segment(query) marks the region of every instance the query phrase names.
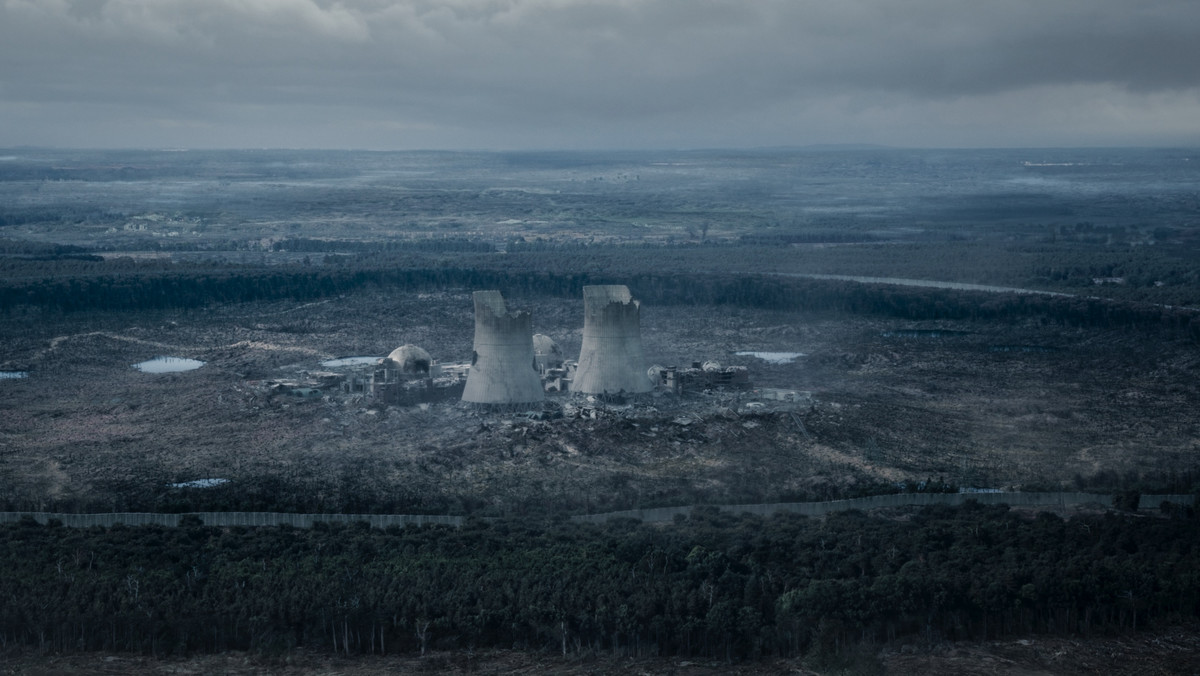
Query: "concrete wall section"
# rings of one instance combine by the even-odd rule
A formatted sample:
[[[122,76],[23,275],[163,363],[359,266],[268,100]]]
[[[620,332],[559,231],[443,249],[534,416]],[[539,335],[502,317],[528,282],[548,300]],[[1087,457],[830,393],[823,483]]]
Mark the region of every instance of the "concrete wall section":
[[[721,511],[738,514],[747,513],[762,516],[769,516],[776,513],[792,513],[810,516],[819,516],[852,509],[867,510],[891,507],[934,505],[960,505],[970,500],[989,505],[1004,504],[1016,507],[1037,507],[1058,508],[1071,506],[1094,505],[1106,508],[1112,506],[1112,496],[1107,494],[1073,493],[902,493],[823,502],[795,503],[775,503],[714,506]],[[652,508],[572,517],[577,521],[599,523],[618,518],[628,518],[650,523],[670,522],[676,517],[689,515],[696,506]],[[1191,495],[1148,495],[1141,495],[1139,510],[1157,510],[1163,501],[1181,505],[1192,505],[1196,498]]]
[[[462,398],[464,402],[495,405],[532,404],[542,402],[545,398],[539,375],[535,369],[530,312],[509,312],[500,293],[494,290],[474,292],[475,321],[474,354]]]
[[[585,318],[580,356],[571,391],[587,394],[649,393],[653,386],[646,372],[644,353],[640,332],[640,303],[632,298],[628,288],[623,285],[584,286]]]
[[[903,493],[824,502],[727,505],[715,506],[722,511],[737,514],[745,513],[767,516],[777,513],[790,513],[817,516],[854,509],[864,510],[915,505],[960,505],[970,500],[985,504],[1006,504],[1011,506],[1056,508],[1085,505],[1109,508],[1113,497],[1107,494],[1072,493]],[[461,516],[443,515],[334,514],[303,514],[248,512],[204,512],[187,514],[200,518],[205,525],[223,527],[235,526],[266,527],[285,525],[307,529],[317,522],[355,523],[364,522],[376,528],[434,525],[461,526],[465,518]],[[178,526],[183,514],[137,513],[76,514],[36,512],[0,512],[0,523],[15,522],[28,517],[42,524],[54,519],[69,527],[112,526],[119,523],[129,526],[145,525]],[[679,506],[573,516],[573,521],[602,523],[611,519],[629,518],[649,523],[671,522],[676,516],[688,516],[697,506]],[[1142,510],[1157,510],[1164,501],[1184,506],[1196,504],[1196,496],[1188,494],[1144,494],[1138,507]]]
[[[352,523],[365,522],[376,528],[439,525],[460,526],[464,518],[460,516],[438,515],[327,514],[304,514],[248,512],[200,512],[186,515],[200,518],[204,525],[220,527],[244,526],[249,527],[271,527],[285,525],[298,528],[310,528],[316,522],[337,523]],[[117,524],[132,526],[155,525],[169,527],[178,527],[183,514],[139,513],[74,514],[35,512],[0,512],[0,523],[20,521],[23,517],[29,517],[42,524],[56,520],[69,527],[111,527]]]

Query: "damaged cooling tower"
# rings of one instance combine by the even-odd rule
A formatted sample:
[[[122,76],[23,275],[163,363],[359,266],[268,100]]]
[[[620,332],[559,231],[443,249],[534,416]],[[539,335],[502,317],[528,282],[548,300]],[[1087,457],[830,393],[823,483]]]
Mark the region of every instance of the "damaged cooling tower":
[[[590,394],[648,393],[653,387],[647,375],[640,332],[640,303],[632,298],[628,288],[623,285],[584,286],[585,317],[581,352],[571,391]]]
[[[508,312],[503,298],[499,291],[474,291],[475,331],[472,361],[461,400],[471,403],[503,405],[536,403],[544,400],[544,393],[539,376],[535,368],[530,313],[526,311]]]

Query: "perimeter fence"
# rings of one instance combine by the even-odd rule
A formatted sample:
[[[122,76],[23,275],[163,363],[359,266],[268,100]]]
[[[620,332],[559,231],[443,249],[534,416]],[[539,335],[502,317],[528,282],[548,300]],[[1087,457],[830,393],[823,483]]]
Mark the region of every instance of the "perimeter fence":
[[[819,516],[846,510],[869,510],[894,507],[934,505],[958,506],[971,500],[986,505],[1005,504],[1012,506],[1053,509],[1091,505],[1101,508],[1112,507],[1113,497],[1106,494],[1067,492],[1049,493],[1010,492],[1006,493],[902,493],[820,502],[742,504],[734,505],[699,505],[628,510],[570,517],[576,522],[601,523],[614,519],[633,519],[648,523],[664,523],[689,514],[699,506],[713,507],[723,512],[767,516],[777,513],[791,513],[809,516]],[[177,528],[185,517],[193,517],[208,526],[231,527],[262,527],[289,526],[297,528],[310,528],[316,523],[365,523],[374,528],[438,525],[461,526],[468,517],[449,515],[341,514],[304,514],[261,512],[195,512],[179,514],[153,513],[103,513],[89,514],[38,512],[0,512],[0,523],[19,521],[29,517],[42,524],[56,521],[67,527],[111,527],[117,524],[131,526],[154,525]],[[1140,496],[1139,510],[1158,509],[1163,502],[1181,505],[1194,505],[1197,497],[1189,494],[1145,494]]]
[[[1065,492],[1049,493],[1023,492],[1000,493],[899,493],[821,502],[714,505],[720,511],[740,514],[745,513],[766,516],[776,513],[792,513],[810,516],[819,516],[846,510],[868,510],[893,507],[935,505],[957,506],[972,501],[987,505],[1004,504],[1017,507],[1063,508],[1090,505],[1107,508],[1112,506],[1113,496],[1106,494]],[[615,518],[630,518],[650,523],[671,521],[680,515],[688,515],[696,506],[639,509],[573,517],[576,521],[602,522]],[[1192,506],[1197,496],[1185,494],[1147,494],[1140,497],[1139,509],[1158,509],[1163,502]]]

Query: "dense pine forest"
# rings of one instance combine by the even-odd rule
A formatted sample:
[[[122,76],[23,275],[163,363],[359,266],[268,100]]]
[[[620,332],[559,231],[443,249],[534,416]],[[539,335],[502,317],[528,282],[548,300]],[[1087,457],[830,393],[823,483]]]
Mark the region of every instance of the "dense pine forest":
[[[59,651],[120,650],[162,655],[237,649],[276,653],[298,647],[349,653],[383,653],[515,647],[571,656],[600,651],[634,655],[695,655],[730,660],[803,655],[831,665],[866,646],[893,640],[985,639],[1034,633],[1088,635],[1151,627],[1195,617],[1200,608],[1200,538],[1190,507],[1159,516],[1026,514],[970,503],[960,508],[936,507],[877,517],[849,511],[825,518],[732,516],[703,508],[665,528],[618,520],[599,527],[565,522],[473,521],[459,529],[441,527],[377,530],[362,526],[320,526],[311,530],[211,528],[194,520],[179,528],[70,529],[28,521],[0,526],[0,564],[7,573],[0,582],[0,635],[4,643]]]
[[[0,312],[10,314],[27,309],[67,313],[86,310],[131,311],[201,308],[212,304],[287,299],[300,301],[328,297],[370,287],[405,292],[453,287],[501,289],[505,294],[577,297],[588,284],[625,283],[642,301],[662,305],[733,305],[773,310],[797,310],[887,316],[910,320],[969,319],[1010,321],[1032,317],[1064,325],[1182,331],[1200,341],[1200,313],[1190,308],[1120,301],[1089,296],[1038,294],[996,294],[979,291],[899,286],[824,279],[795,278],[782,275],[687,270],[630,263],[629,271],[587,264],[603,254],[653,257],[655,250],[623,252],[603,248],[570,258],[538,257],[545,265],[507,258],[428,261],[415,255],[381,254],[330,258],[322,265],[238,265],[214,263],[174,264],[164,261],[81,261],[74,257],[47,261],[7,261],[7,276],[0,290]]]

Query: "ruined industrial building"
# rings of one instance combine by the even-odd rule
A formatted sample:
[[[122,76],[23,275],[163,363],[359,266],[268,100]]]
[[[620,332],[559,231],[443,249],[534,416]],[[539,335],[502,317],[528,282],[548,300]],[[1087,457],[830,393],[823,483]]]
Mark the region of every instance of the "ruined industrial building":
[[[332,394],[363,398],[379,405],[410,406],[459,400],[480,411],[511,412],[564,411],[594,416],[598,406],[621,406],[655,396],[655,407],[664,404],[663,396],[683,397],[686,393],[737,392],[764,401],[796,403],[808,400],[808,394],[789,390],[754,389],[746,366],[724,366],[713,360],[691,362],[689,366],[645,366],[640,324],[640,304],[625,285],[584,286],[585,315],[579,360],[567,359],[561,347],[548,335],[532,333],[532,313],[522,310],[510,310],[499,290],[473,292],[475,334],[470,362],[440,363],[421,347],[404,343],[383,358],[344,358],[321,363],[329,370],[303,371],[298,379],[268,382],[273,391],[302,398],[318,398]]]

